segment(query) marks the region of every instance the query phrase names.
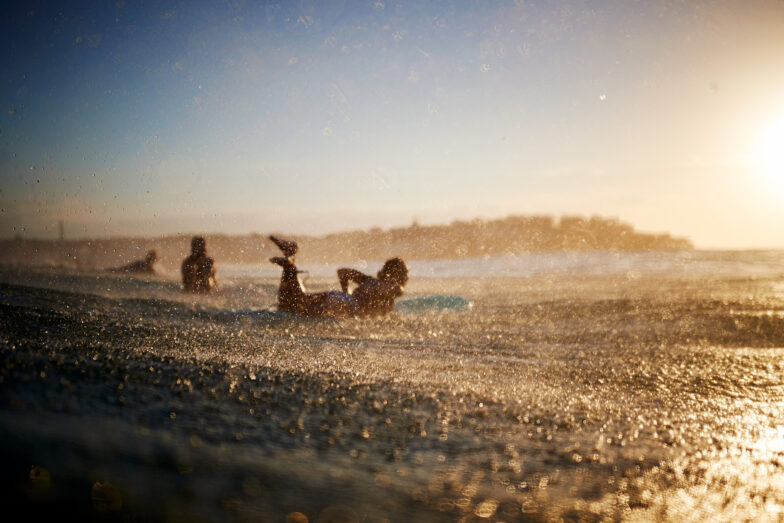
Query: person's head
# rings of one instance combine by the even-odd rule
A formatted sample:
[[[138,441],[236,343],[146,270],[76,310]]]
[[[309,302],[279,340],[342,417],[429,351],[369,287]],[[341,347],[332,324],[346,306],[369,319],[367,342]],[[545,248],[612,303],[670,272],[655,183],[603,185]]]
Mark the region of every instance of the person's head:
[[[380,280],[389,281],[401,286],[404,286],[408,280],[408,268],[405,262],[399,256],[386,261],[377,275]]]
[[[192,238],[191,245],[191,250],[193,255],[200,256],[206,254],[206,243],[204,238],[200,236],[196,236]]]
[[[157,252],[154,250],[149,250],[146,255],[146,259],[147,263],[153,263],[158,260]]]

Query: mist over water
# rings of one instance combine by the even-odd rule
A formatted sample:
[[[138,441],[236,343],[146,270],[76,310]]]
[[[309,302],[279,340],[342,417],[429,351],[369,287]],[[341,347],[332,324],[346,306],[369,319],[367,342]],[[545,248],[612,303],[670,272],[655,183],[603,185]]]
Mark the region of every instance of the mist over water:
[[[405,298],[431,305],[371,320],[306,320],[274,310],[278,273],[265,266],[218,266],[219,291],[203,298],[182,294],[175,274],[144,278],[51,268],[3,268],[0,272],[0,347],[4,362],[0,375],[0,427],[7,497],[35,514],[62,509],[91,518],[102,515],[221,520],[281,519],[296,511],[315,521],[339,515],[346,521],[408,521],[597,519],[694,520],[779,519],[784,508],[782,463],[784,312],[784,254],[780,251],[687,251],[638,253],[559,253],[449,261],[413,261]],[[313,291],[337,287],[333,265],[304,265]],[[448,297],[467,299],[471,307],[454,308]]]
[[[486,256],[458,259],[409,260],[411,274],[416,277],[470,277],[531,276],[551,273],[562,274],[615,274],[630,272],[643,274],[654,273],[675,275],[696,274],[715,274],[776,275],[781,269],[781,251],[775,250],[744,251],[740,250],[686,250],[682,251],[629,251],[549,252],[499,256]],[[280,268],[261,258],[258,263],[220,263],[219,268],[223,281],[253,278],[278,278]],[[302,268],[306,276],[333,277],[338,267],[350,265],[364,271],[374,272],[381,266],[380,262],[357,260],[344,263],[319,263],[305,262]],[[158,265],[157,270],[163,279],[178,280],[180,275],[176,268]]]
[[[781,251],[773,250],[751,251],[729,251],[686,250],[682,251],[631,251],[550,252],[500,256],[485,256],[465,259],[415,260],[409,263],[412,276],[443,278],[462,277],[467,278],[540,276],[549,274],[592,275],[608,275],[625,274],[633,276],[655,274],[674,276],[701,275],[727,275],[768,276],[781,274]],[[229,265],[224,268],[226,274],[233,276],[275,276],[277,272],[273,266],[259,265]],[[319,264],[304,267],[311,275],[326,277],[333,275],[339,264]],[[365,270],[373,270],[375,264],[364,262],[359,264]]]

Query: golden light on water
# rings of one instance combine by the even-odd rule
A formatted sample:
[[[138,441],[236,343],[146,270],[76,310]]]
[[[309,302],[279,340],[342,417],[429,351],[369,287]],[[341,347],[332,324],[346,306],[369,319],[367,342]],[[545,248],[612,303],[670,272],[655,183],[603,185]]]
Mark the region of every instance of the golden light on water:
[[[761,133],[756,145],[753,155],[753,160],[759,171],[772,186],[775,189],[784,192],[784,110],[780,110],[774,117],[769,120]]]
[[[784,452],[784,426],[778,426],[776,427],[770,427],[766,430],[765,435],[758,440],[753,446],[753,449],[758,452],[768,453],[776,457],[781,456]]]

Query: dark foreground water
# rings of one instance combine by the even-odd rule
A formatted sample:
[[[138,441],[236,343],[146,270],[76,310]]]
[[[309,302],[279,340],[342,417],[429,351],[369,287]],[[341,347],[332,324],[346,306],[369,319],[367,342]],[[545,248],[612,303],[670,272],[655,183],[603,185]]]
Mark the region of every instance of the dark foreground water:
[[[503,278],[435,277],[414,279],[406,293],[436,306],[403,308],[388,318],[372,320],[305,320],[273,311],[275,280],[247,276],[225,284],[219,295],[201,299],[180,295],[176,282],[53,270],[0,268],[0,473],[3,505],[32,519],[69,516],[98,520],[238,521],[389,521],[686,520],[696,521],[781,520],[784,516],[784,258],[767,253],[764,271],[747,270],[755,255],[749,252],[741,265],[732,254],[715,260],[715,271],[544,272]],[[472,303],[467,309],[430,298],[456,295]],[[316,289],[333,283],[327,278],[311,282]]]

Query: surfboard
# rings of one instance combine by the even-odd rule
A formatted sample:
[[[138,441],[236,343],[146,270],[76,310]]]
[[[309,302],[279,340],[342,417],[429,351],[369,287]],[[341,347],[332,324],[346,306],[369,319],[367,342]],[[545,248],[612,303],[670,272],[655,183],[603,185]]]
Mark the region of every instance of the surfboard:
[[[400,299],[396,301],[395,308],[396,312],[410,313],[448,311],[464,311],[469,309],[473,306],[470,301],[462,297],[453,295],[433,295],[427,296]]]

